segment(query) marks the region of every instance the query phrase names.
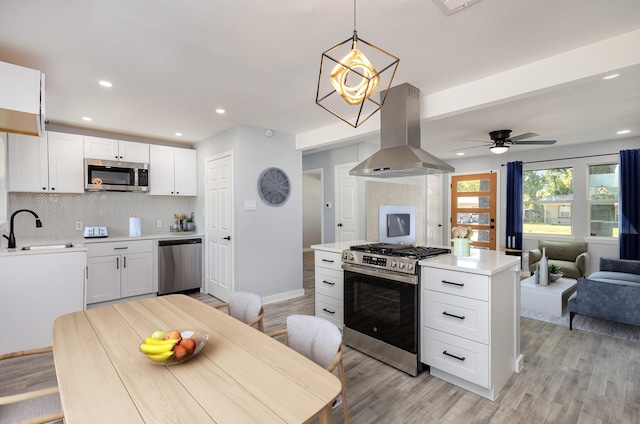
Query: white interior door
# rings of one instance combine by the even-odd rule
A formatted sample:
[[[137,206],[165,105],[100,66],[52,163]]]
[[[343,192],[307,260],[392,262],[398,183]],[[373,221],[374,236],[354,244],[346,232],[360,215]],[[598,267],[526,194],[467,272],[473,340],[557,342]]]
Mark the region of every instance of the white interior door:
[[[427,176],[427,193],[426,197],[427,201],[426,208],[426,246],[447,245],[450,243],[444,243],[443,238],[443,233],[444,225],[443,221],[442,192],[442,174],[431,174]]]
[[[336,193],[335,200],[336,221],[335,242],[346,242],[358,239],[358,219],[357,196],[357,177],[349,175],[349,171],[358,164],[356,163],[337,165],[335,168]]]
[[[206,230],[205,235],[207,242],[205,251],[206,259],[206,288],[208,293],[226,302],[229,295],[233,290],[233,265],[234,261],[232,232],[233,228],[233,164],[232,153],[228,152],[222,155],[205,158],[205,226]]]

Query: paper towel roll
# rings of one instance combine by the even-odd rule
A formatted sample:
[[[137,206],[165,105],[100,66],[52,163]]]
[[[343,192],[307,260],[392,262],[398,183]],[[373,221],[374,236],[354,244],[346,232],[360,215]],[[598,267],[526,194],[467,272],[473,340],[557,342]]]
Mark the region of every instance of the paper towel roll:
[[[132,237],[137,237],[141,236],[141,225],[140,218],[136,217],[132,217],[130,218],[129,227],[129,236]]]

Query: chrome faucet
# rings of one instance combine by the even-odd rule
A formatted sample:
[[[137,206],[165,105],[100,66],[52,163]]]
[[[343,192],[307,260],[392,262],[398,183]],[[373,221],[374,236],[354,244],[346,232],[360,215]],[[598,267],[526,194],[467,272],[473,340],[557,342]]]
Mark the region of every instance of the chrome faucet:
[[[30,210],[26,209],[21,209],[16,211],[11,215],[10,222],[10,231],[9,236],[5,235],[2,236],[8,240],[8,248],[16,248],[16,243],[14,231],[14,218],[18,213],[23,212],[28,212],[32,214],[36,219],[36,227],[41,229],[42,225],[41,221],[36,213]]]

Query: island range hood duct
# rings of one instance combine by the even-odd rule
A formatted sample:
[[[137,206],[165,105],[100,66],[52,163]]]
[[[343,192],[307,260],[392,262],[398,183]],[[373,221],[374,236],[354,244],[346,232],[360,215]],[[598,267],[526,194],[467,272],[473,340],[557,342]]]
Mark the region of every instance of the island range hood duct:
[[[420,148],[420,90],[413,86],[405,83],[389,89],[385,102],[381,109],[381,149],[351,170],[350,175],[366,177],[391,178],[421,175],[449,173],[454,172],[454,168]]]

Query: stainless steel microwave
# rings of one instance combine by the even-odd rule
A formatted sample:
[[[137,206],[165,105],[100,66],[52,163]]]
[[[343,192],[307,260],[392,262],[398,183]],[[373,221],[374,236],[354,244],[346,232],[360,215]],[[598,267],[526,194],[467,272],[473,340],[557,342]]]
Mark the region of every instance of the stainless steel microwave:
[[[143,163],[124,162],[94,159],[85,159],[85,190],[92,191],[114,191],[137,192],[148,192],[149,188],[149,164]]]

